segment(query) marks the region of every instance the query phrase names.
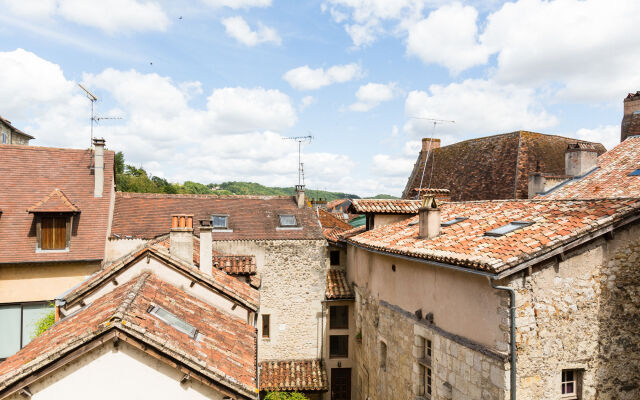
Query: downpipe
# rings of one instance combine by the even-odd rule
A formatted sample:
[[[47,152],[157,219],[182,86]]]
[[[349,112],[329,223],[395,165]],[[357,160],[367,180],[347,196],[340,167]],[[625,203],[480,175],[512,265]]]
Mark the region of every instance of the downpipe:
[[[510,383],[510,400],[517,400],[516,391],[517,372],[516,369],[516,343],[515,339],[516,323],[516,306],[515,291],[513,288],[505,286],[496,286],[493,279],[489,278],[490,283],[492,288],[499,290],[508,291],[510,296]]]

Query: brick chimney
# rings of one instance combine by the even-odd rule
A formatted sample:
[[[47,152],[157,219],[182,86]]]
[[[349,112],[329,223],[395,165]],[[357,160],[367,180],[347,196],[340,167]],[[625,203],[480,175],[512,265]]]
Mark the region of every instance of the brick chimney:
[[[180,214],[172,215],[172,220],[170,234],[170,254],[175,257],[192,264],[193,262],[193,215]]]
[[[101,138],[93,138],[94,152],[94,197],[102,197],[103,193],[104,179],[104,152],[105,140]]]
[[[623,118],[621,124],[621,142],[630,136],[640,135],[640,90],[635,93],[629,93],[623,101],[624,107]]]
[[[441,222],[441,212],[433,195],[424,195],[422,206],[419,208],[418,213],[419,237],[429,239],[436,237],[440,234]]]
[[[200,220],[200,224],[199,228],[200,232],[200,270],[204,273],[208,275],[212,275],[212,229],[211,220]]]
[[[576,143],[569,144],[565,152],[565,174],[571,176],[581,176],[588,172],[597,166],[597,159],[598,155],[596,150],[591,143],[585,142],[578,142]]]
[[[440,143],[441,141],[442,140],[438,139],[423,138],[422,141],[422,151],[425,152],[429,151],[429,147],[429,143],[431,143],[431,148],[430,148],[432,151],[440,147]]]
[[[303,185],[296,185],[295,190],[295,198],[298,208],[303,208],[305,205],[305,186]]]

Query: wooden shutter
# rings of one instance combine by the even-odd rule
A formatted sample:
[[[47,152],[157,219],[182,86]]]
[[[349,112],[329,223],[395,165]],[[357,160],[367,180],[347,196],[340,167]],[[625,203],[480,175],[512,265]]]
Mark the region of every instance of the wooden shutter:
[[[58,250],[66,248],[67,234],[66,230],[67,226],[67,217],[42,217],[41,222],[41,249],[46,250]]]

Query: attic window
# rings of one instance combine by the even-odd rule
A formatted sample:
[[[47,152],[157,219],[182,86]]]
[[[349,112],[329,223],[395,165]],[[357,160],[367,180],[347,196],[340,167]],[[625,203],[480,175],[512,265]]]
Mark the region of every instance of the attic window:
[[[455,217],[454,219],[441,223],[441,227],[447,227],[458,223],[463,221],[467,219],[466,217]]]
[[[228,227],[228,215],[212,215],[211,218],[212,224],[212,228],[215,229],[227,229]]]
[[[520,221],[514,221],[505,225],[492,230],[486,232],[484,236],[492,236],[497,237],[502,236],[508,233],[525,227],[533,224],[532,222]]]
[[[640,176],[640,169],[637,169],[628,174],[630,176]]]
[[[295,215],[279,215],[279,223],[280,227],[296,227],[297,223]]]
[[[149,313],[154,315],[166,323],[178,330],[185,333],[192,338],[198,339],[199,335],[198,331],[195,327],[180,319],[171,313],[166,310],[162,308],[157,306],[151,305],[148,310]]]

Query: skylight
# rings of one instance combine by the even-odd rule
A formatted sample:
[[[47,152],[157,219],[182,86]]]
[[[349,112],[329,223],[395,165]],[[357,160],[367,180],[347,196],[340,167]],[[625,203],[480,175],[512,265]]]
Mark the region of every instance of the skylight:
[[[295,215],[279,215],[279,223],[281,227],[293,227],[297,226],[297,223]]]
[[[455,217],[454,219],[441,223],[441,227],[447,227],[458,223],[463,221],[467,219],[466,217]]]
[[[185,333],[191,337],[197,339],[199,333],[195,327],[180,319],[171,313],[166,310],[162,308],[157,306],[151,305],[148,310],[149,313],[154,315],[166,323],[178,330]]]
[[[212,215],[211,217],[212,225],[213,229],[227,229],[228,225],[228,216],[226,215]]]
[[[640,176],[640,169],[637,169],[635,170],[630,173],[629,172],[629,176]]]
[[[489,231],[484,234],[487,236],[493,236],[495,237],[502,236],[508,233],[525,227],[533,224],[532,222],[520,221],[514,221],[505,225]]]

